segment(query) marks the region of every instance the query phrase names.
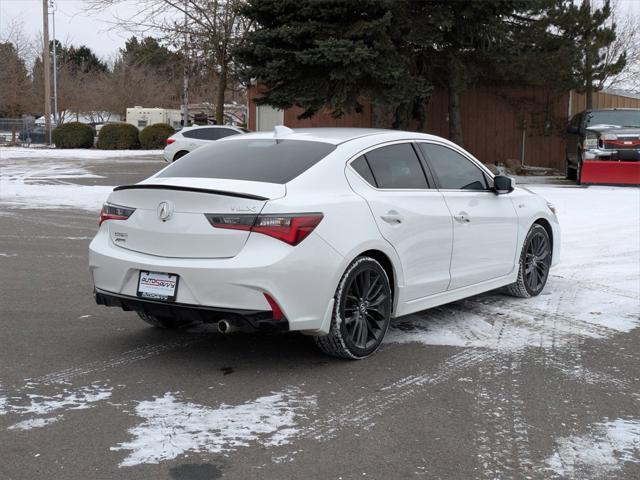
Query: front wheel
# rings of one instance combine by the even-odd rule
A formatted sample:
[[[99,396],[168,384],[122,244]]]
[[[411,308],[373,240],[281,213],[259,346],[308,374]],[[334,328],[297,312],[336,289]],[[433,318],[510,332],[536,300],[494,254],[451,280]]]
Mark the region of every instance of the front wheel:
[[[334,296],[335,303],[329,335],[314,337],[317,345],[324,353],[337,357],[351,359],[362,359],[374,353],[379,347],[389,327],[392,307],[392,297],[391,288],[387,274],[380,264],[375,259],[363,256],[355,259],[349,266],[343,275]]]
[[[573,180],[573,181],[577,180],[577,169],[571,166],[568,156],[565,161],[565,178],[568,180]]]
[[[534,224],[529,231],[525,239],[519,262],[519,269],[517,281],[513,284],[508,286],[507,290],[511,295],[523,298],[527,298],[539,295],[545,287],[547,281],[552,258],[552,248],[549,236],[545,228],[538,224]]]

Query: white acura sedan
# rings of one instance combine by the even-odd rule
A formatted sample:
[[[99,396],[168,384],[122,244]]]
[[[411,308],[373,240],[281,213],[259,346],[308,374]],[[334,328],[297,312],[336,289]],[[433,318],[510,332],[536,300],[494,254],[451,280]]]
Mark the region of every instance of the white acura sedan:
[[[442,138],[419,133],[363,129],[291,129],[276,126],[274,132],[233,136],[199,149],[138,184],[116,187],[102,208],[99,231],[90,246],[90,269],[97,303],[134,311],[145,321],[158,327],[177,327],[194,321],[217,322],[219,331],[273,329],[311,334],[320,348],[331,355],[358,360],[372,354],[380,346],[391,319],[501,287],[517,297],[537,296],[545,286],[550,268],[559,255],[560,233],[554,207],[538,196],[517,186],[509,177],[495,176],[465,150]]]

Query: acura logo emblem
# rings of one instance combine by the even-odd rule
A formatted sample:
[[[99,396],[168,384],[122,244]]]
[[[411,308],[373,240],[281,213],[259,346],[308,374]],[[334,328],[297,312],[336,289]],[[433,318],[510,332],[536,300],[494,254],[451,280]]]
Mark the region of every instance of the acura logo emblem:
[[[171,216],[173,212],[173,206],[169,202],[163,201],[158,206],[157,210],[158,218],[163,221],[163,222],[168,220]]]

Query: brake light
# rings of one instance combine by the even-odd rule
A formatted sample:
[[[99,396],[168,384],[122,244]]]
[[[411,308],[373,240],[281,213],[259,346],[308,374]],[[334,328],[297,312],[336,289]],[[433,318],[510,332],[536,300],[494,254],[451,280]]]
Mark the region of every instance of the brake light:
[[[108,203],[105,203],[102,208],[100,213],[99,222],[99,227],[104,222],[108,220],[127,220],[135,210],[134,208],[130,208],[112,204]]]
[[[293,246],[297,245],[305,239],[317,226],[321,221],[323,217],[323,213],[301,213],[297,214],[275,214],[259,215],[243,214],[237,215],[215,214],[205,214],[212,227],[248,231],[264,234],[280,240]]]
[[[175,142],[176,140],[173,138],[167,138],[166,141],[166,145],[169,145]]]

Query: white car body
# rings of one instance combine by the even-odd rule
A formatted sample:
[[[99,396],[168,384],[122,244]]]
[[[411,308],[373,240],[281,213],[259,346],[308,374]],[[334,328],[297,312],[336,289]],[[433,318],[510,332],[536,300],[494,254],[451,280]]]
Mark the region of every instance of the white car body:
[[[202,146],[207,145],[221,138],[228,136],[247,133],[247,131],[239,127],[227,125],[208,125],[206,126],[197,126],[185,127],[174,134],[167,139],[167,145],[164,150],[163,157],[166,162],[170,163],[192,151]],[[193,138],[196,136],[208,138]]]
[[[397,317],[468,297],[517,282],[520,254],[526,234],[536,221],[546,228],[552,241],[553,264],[559,259],[560,229],[553,208],[542,198],[519,186],[509,194],[498,195],[492,190],[386,189],[372,187],[350,164],[363,154],[389,145],[426,143],[448,148],[462,155],[491,182],[494,175],[467,152],[443,138],[419,133],[363,129],[288,129],[276,126],[276,133],[257,133],[230,137],[218,142],[284,141],[319,142],[335,149],[304,172],[284,184],[215,178],[192,178],[165,176],[171,168],[192,161],[190,156],[136,185],[114,190],[107,202],[136,209],[127,220],[105,220],[90,246],[90,272],[100,303],[131,308],[138,299],[140,271],[165,272],[180,276],[177,297],[168,307],[200,308],[223,312],[273,312],[265,293],[276,301],[286,322],[286,329],[317,335],[329,333],[336,289],[345,270],[354,259],[367,252],[387,264],[393,293],[392,317]],[[229,214],[236,212],[262,215],[319,212],[324,216],[315,229],[296,247],[261,233],[213,228],[204,213]],[[164,201],[171,211],[169,220],[162,221]]]

